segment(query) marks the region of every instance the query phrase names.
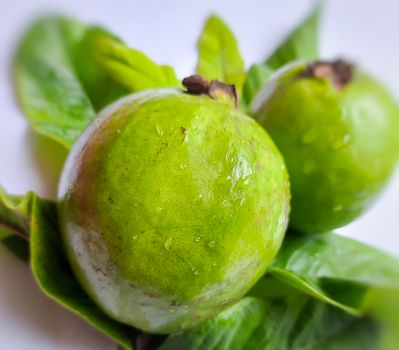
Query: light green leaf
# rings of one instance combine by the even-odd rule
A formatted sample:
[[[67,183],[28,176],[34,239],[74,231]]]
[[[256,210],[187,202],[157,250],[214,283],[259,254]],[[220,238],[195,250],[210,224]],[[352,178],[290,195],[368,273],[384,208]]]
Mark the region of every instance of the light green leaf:
[[[374,290],[388,289],[393,290],[399,295],[399,264],[398,260],[376,249],[356,241],[334,234],[312,235],[301,235],[297,232],[287,236],[278,255],[269,271],[271,275],[306,293],[355,315],[363,315],[369,308],[373,301]]]
[[[15,56],[14,65],[15,84],[19,102],[26,117],[31,124],[34,130],[59,142],[69,148],[79,136],[88,123],[94,118],[95,112],[91,102],[84,89],[75,71],[71,57],[71,51],[78,41],[84,36],[85,26],[78,22],[70,19],[57,17],[45,17],[34,23],[24,35]]]
[[[119,42],[122,44],[121,40],[105,29],[100,27],[89,27],[86,31],[82,39],[76,45],[71,53],[74,66],[79,78],[93,105],[96,111],[98,111],[112,102],[125,95],[129,94],[130,91],[113,79],[101,65],[96,62],[97,49],[97,41],[100,38],[108,38]]]
[[[321,13],[321,2],[317,1],[316,6],[305,20],[280,44],[266,61],[265,64],[272,69],[277,69],[288,63],[298,60],[312,60],[317,58],[319,54],[319,29]]]
[[[198,74],[209,80],[216,79],[225,83],[232,84],[236,86],[237,93],[240,98],[245,76],[244,62],[239,51],[238,44],[234,35],[228,27],[219,17],[212,15],[207,20],[205,24],[200,38],[198,44],[199,58],[196,70]]]
[[[95,305],[82,289],[73,274],[63,252],[62,242],[58,229],[57,209],[55,203],[41,199],[31,191],[25,197],[8,196],[2,191],[0,195],[0,224],[11,232],[18,235],[4,237],[1,241],[9,249],[25,260],[28,258],[28,249],[27,240],[22,240],[22,235],[30,239],[30,263],[33,274],[38,284],[44,293],[84,319],[94,327],[110,337],[119,344],[127,348],[132,348],[131,343],[133,341],[134,333],[133,329],[111,319]]]
[[[147,89],[167,87],[181,87],[180,81],[177,78],[172,67],[166,65],[160,66],[153,61],[143,53],[137,50],[129,48],[116,39],[105,35],[98,35],[95,45],[95,57],[104,70],[115,80],[132,92],[136,92],[142,90]]]
[[[243,89],[243,93],[241,103],[241,108],[245,111],[247,110],[250,104],[259,91],[260,91],[267,81],[270,76],[274,71],[265,64],[253,64],[250,68],[247,74]]]

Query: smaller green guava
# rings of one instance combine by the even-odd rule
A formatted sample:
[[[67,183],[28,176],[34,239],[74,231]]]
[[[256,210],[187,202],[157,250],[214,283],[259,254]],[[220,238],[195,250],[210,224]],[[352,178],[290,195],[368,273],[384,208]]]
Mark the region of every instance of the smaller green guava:
[[[370,207],[384,187],[393,171],[398,158],[399,148],[399,117],[398,108],[392,98],[384,88],[354,66],[340,60],[333,62],[319,61],[308,65],[301,63],[290,64],[275,74],[262,92],[257,97],[252,107],[254,116],[268,132],[284,157],[289,172],[292,195],[290,226],[302,232],[324,232],[348,224]]]
[[[286,229],[289,209],[289,190],[288,177],[282,157],[265,131],[253,120],[240,112],[232,106],[227,87],[217,82],[208,83],[196,76],[184,81],[189,93],[171,89],[147,91],[126,97],[105,109],[78,141],[71,152],[64,168],[59,193],[59,213],[61,230],[68,258],[75,273],[83,287],[100,308],[116,320],[151,333],[167,333],[193,326],[217,314],[241,298],[263,274],[279,249]]]

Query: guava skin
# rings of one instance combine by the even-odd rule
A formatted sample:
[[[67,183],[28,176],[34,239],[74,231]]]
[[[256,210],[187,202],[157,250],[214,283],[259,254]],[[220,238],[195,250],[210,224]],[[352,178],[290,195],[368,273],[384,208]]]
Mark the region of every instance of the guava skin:
[[[399,148],[399,117],[397,107],[389,94],[370,77],[358,70],[354,70],[352,79],[342,90],[338,89],[327,79],[301,76],[305,68],[304,64],[294,64],[275,75],[264,92],[263,100],[255,113],[255,117],[270,135],[284,157],[290,178],[292,196],[290,220],[290,226],[300,231],[313,233],[329,231],[349,223],[367,210],[375,200],[394,170]]]
[[[224,103],[205,96],[194,96],[175,90],[157,90],[132,95],[107,108],[84,134],[71,151],[63,172],[59,193],[59,212],[61,229],[67,255],[74,271],[82,286],[100,308],[116,320],[152,333],[167,333],[193,326],[217,314],[243,296],[263,274],[279,249],[287,226],[290,196],[287,172],[281,156],[266,132],[252,119]]]

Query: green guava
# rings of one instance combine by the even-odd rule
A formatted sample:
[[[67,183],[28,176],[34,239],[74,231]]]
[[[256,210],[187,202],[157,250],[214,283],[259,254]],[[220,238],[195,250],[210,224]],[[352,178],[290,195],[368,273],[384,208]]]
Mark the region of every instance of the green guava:
[[[59,193],[59,212],[61,229],[67,255],[78,280],[97,305],[114,319],[146,331],[156,333],[167,333],[193,326],[215,315],[242,297],[262,275],[278,251],[286,229],[289,209],[289,190],[288,177],[282,157],[265,131],[253,120],[232,107],[227,101],[167,89],[142,92],[126,97],[105,109],[86,131],[71,151],[63,172]]]
[[[355,67],[342,61],[328,62],[319,62],[310,65],[294,64],[284,68],[273,77],[254,102],[253,109],[255,117],[268,132],[284,157],[290,178],[292,197],[290,220],[290,226],[302,232],[324,232],[348,224],[368,209],[381,191],[392,173],[398,158],[399,148],[399,119],[398,108],[389,94],[378,83]]]

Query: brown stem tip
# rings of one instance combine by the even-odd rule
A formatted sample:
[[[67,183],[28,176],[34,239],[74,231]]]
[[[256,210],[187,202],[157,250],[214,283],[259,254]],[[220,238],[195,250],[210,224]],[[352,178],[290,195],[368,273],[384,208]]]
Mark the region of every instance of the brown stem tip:
[[[303,76],[307,77],[324,78],[328,78],[337,90],[341,90],[352,80],[354,67],[351,63],[339,59],[334,61],[317,61],[309,65],[303,73]]]
[[[182,82],[183,85],[186,89],[186,93],[194,95],[206,95],[214,99],[220,100],[224,100],[233,104],[237,109],[238,103],[236,89],[234,85],[226,84],[217,80],[209,81],[199,75],[195,75],[188,77],[184,78]]]

